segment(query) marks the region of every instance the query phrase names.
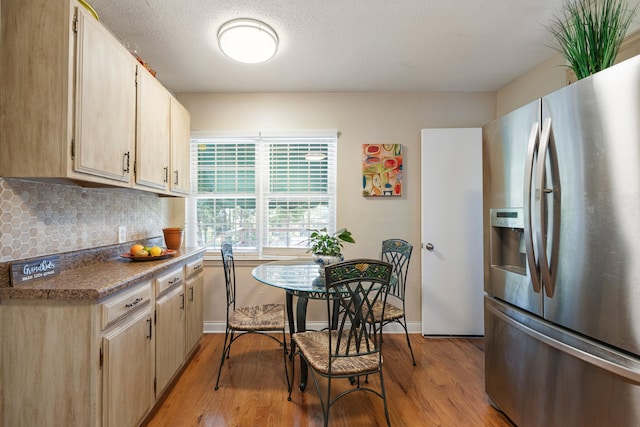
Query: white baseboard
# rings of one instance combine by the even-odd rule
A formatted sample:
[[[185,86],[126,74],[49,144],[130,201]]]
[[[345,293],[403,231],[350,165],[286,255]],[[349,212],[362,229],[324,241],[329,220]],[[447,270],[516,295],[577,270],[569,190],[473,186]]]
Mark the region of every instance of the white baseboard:
[[[225,333],[225,322],[204,322],[204,333]],[[404,333],[404,331],[400,325],[396,323],[391,323],[393,324],[386,325],[384,329],[385,333]],[[407,322],[408,333],[421,333],[421,322]],[[307,329],[312,330],[319,330],[326,326],[326,323],[320,322],[307,322]]]

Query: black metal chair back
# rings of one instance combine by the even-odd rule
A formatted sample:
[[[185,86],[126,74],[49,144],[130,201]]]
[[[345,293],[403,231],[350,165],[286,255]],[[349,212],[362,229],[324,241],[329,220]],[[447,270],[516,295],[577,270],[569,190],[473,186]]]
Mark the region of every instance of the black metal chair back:
[[[391,287],[389,293],[401,300],[404,300],[406,289],[406,281],[411,254],[413,246],[404,240],[400,239],[390,239],[382,241],[382,260],[393,264],[393,274],[397,280],[392,281]]]
[[[379,336],[382,332],[381,328],[365,328],[374,322],[373,308],[376,303],[384,304],[388,294],[392,268],[389,264],[372,260],[354,260],[326,266],[325,273],[327,290],[331,293],[334,299],[339,305],[341,309],[337,310],[328,303],[327,308],[327,315],[332,325],[337,325],[336,329],[329,337],[329,359],[335,359],[364,356],[375,354],[380,356],[381,341]],[[333,363],[329,363],[329,374]]]
[[[228,243],[223,243],[221,247],[221,257],[222,257],[224,273],[225,277],[227,318],[228,319],[229,314],[235,310],[236,294],[236,289],[235,268],[234,257],[232,249],[232,244]]]

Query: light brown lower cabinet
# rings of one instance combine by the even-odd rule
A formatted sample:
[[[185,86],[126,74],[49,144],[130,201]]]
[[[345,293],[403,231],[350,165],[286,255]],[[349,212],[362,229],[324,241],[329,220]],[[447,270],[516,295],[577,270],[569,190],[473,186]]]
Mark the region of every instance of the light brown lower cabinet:
[[[203,290],[204,280],[203,259],[200,258],[185,265],[185,270],[186,284],[185,288],[186,312],[186,335],[185,339],[186,345],[186,354],[191,353],[203,335]]]
[[[154,351],[150,282],[137,286],[149,297],[141,301],[138,296],[129,301],[140,301],[134,304],[143,304],[140,308],[115,325],[104,332],[102,339],[102,376],[103,426],[117,427],[122,426],[135,426],[140,424],[154,403],[153,385],[154,377]],[[122,300],[123,305],[134,303]]]
[[[153,279],[141,281],[101,300],[0,299],[0,426],[80,426],[87,427],[114,426],[123,427],[139,425],[151,410],[163,391],[184,365],[197,342],[185,344],[188,290],[184,279],[185,263],[180,263],[178,267]],[[190,304],[191,316],[202,319],[201,299],[199,304]],[[158,293],[158,284],[168,277],[166,289]],[[201,287],[192,294],[201,298]],[[201,323],[190,327],[203,331]],[[178,276],[180,281],[167,284]]]
[[[185,326],[186,322],[185,309],[184,273],[181,267],[156,278],[156,293],[155,314],[156,336],[156,397],[160,396],[174,375],[178,371],[185,359]]]

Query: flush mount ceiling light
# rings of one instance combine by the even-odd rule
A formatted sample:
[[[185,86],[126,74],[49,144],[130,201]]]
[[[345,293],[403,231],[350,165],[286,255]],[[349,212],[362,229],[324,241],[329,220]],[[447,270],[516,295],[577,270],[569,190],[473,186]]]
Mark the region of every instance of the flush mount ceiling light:
[[[225,23],[220,28],[217,35],[219,47],[225,55],[234,60],[245,63],[257,63],[264,62],[273,57],[277,50],[278,44],[278,37],[274,30],[266,24],[261,21],[245,18],[233,20]]]

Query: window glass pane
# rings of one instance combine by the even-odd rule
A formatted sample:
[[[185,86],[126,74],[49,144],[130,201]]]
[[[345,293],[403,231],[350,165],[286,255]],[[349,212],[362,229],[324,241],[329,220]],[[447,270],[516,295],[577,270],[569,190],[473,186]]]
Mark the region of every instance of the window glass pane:
[[[302,200],[279,198],[269,200],[267,212],[267,227],[268,232],[266,238],[265,246],[272,247],[292,248],[293,247],[303,247],[309,235],[309,230],[329,226],[329,205],[327,201]]]
[[[198,193],[254,193],[256,180],[256,163],[255,144],[251,143],[229,144],[198,144],[197,173]]]
[[[256,221],[256,198],[246,198],[214,199],[209,198],[205,199],[198,199],[196,204],[198,223],[196,229],[198,246],[211,246],[219,248],[223,242],[231,242],[236,248],[257,248]]]
[[[306,157],[308,153],[315,152],[327,153],[327,149],[326,144],[292,143],[284,144],[272,144],[270,148],[270,191],[275,193],[290,192],[327,192],[327,160],[313,161],[309,161]]]

